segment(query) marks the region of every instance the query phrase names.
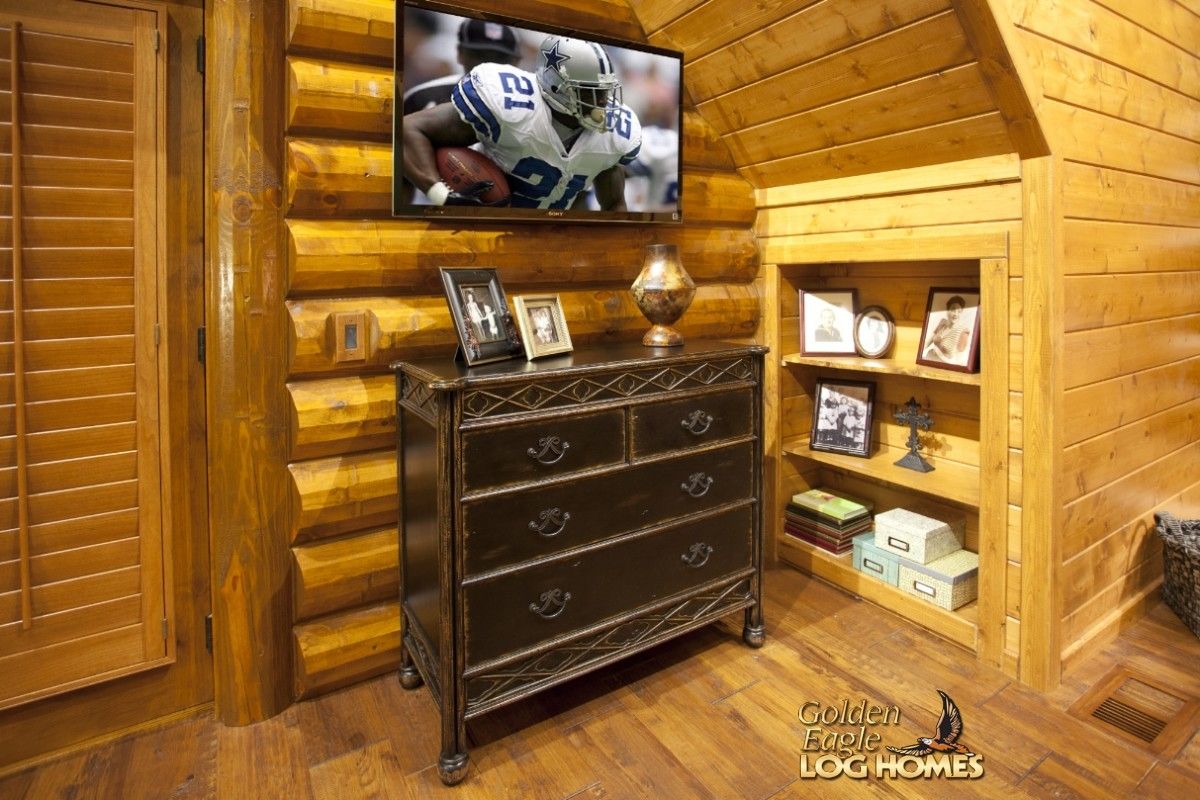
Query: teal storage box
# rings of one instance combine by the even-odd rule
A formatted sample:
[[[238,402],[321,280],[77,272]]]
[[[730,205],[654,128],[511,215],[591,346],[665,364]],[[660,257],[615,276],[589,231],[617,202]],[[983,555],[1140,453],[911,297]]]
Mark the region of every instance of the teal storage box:
[[[898,556],[876,546],[874,542],[874,532],[868,532],[855,537],[853,541],[853,566],[857,570],[893,586],[898,586]]]

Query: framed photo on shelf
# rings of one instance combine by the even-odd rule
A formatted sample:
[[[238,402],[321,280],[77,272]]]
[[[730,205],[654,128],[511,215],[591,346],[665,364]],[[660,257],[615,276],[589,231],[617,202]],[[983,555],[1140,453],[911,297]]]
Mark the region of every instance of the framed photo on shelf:
[[[521,354],[523,350],[497,271],[491,268],[471,269],[453,269],[441,268],[440,272],[451,315],[460,344],[460,352],[467,366],[508,359]]]
[[[864,308],[855,316],[853,334],[857,353],[866,358],[881,358],[890,350],[894,342],[895,332],[895,324],[891,315],[883,306],[873,305]]]
[[[916,362],[923,365],[970,373],[976,372],[979,348],[980,310],[979,306],[980,294],[978,288],[955,288],[933,287],[930,291]]]
[[[540,294],[514,296],[515,313],[523,342],[527,360],[558,353],[570,352],[573,348],[558,294]]]
[[[875,383],[826,379],[818,379],[814,396],[812,427],[810,437],[810,449],[869,458],[872,445],[872,418]]]
[[[854,326],[857,309],[857,289],[829,289],[812,291],[800,290],[800,326],[801,348],[803,355],[855,355]]]

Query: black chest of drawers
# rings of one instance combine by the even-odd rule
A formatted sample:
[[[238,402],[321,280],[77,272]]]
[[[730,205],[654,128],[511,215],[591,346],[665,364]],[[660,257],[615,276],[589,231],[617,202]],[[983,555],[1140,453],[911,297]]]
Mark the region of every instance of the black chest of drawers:
[[[426,683],[441,709],[440,775],[449,785],[467,774],[466,720],[740,610],[745,612],[744,640],[753,647],[763,644],[761,601],[761,383],[764,348],[701,342],[674,349],[613,344],[529,363],[513,361],[468,368],[444,360],[395,363],[398,402],[402,637],[401,681],[407,689]]]

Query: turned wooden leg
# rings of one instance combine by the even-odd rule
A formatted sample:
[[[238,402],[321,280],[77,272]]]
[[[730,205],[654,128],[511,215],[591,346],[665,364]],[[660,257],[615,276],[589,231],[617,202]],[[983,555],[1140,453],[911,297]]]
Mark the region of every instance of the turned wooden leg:
[[[399,669],[399,677],[401,686],[405,689],[410,690],[418,688],[423,684],[423,680],[414,663],[411,655],[402,638],[401,651],[401,661]]]
[[[438,773],[443,784],[449,786],[456,785],[466,778],[469,770],[469,754],[465,751],[448,755],[443,752],[438,761]]]
[[[749,646],[755,648],[762,647],[765,641],[765,630],[762,616],[761,601],[745,610],[745,621],[743,631],[743,641]]]

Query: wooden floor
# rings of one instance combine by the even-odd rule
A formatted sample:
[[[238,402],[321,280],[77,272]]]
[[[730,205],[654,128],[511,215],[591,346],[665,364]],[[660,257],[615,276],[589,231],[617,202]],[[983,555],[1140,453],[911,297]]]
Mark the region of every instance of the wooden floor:
[[[246,728],[225,728],[208,719],[193,719],[80,753],[0,780],[0,799],[283,798],[521,798],[771,798],[888,796],[907,797],[1183,798],[1200,796],[1200,736],[1195,736],[1168,764],[1065,711],[1118,663],[1161,678],[1175,688],[1200,697],[1200,642],[1162,605],[1046,697],[1019,686],[997,671],[979,666],[967,652],[820,582],[783,567],[766,575],[768,644],[754,651],[740,643],[740,623],[711,627],[635,659],[472,722],[471,775],[456,789],[442,788],[433,765],[438,752],[437,717],[426,689],[406,693],[391,674],[293,707],[274,719]],[[984,756],[986,774],[981,780],[799,780],[802,739],[798,710],[806,701],[897,704],[903,712],[901,745],[931,734],[939,709],[938,687],[958,701],[966,727],[963,740]]]

